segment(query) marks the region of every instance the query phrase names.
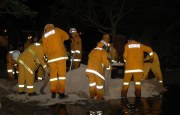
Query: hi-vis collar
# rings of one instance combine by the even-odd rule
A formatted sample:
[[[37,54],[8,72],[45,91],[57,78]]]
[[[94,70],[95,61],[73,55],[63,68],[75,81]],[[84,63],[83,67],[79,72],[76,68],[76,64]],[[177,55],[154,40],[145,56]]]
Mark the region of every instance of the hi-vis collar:
[[[51,35],[54,34],[55,34],[55,30],[54,29],[50,31],[45,34],[44,35],[45,39],[46,38]]]

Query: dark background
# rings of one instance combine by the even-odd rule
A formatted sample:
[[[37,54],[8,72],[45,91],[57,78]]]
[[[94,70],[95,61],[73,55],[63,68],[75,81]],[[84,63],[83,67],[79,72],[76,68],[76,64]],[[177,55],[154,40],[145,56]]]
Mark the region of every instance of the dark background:
[[[4,62],[7,51],[12,47],[16,46],[17,42],[25,42],[29,34],[36,35],[40,38],[43,31],[44,26],[48,23],[52,23],[56,26],[61,28],[68,32],[70,27],[75,27],[78,31],[82,33],[81,35],[83,43],[83,63],[87,64],[87,56],[90,50],[95,47],[97,42],[102,38],[102,33],[110,33],[113,42],[122,60],[123,47],[125,43],[126,38],[130,35],[134,35],[143,43],[150,45],[159,55],[161,63],[162,68],[176,69],[180,68],[180,63],[179,59],[180,55],[179,51],[180,47],[180,28],[180,17],[179,13],[180,9],[180,0],[129,0],[131,1],[123,0],[113,0],[115,1],[107,0],[99,0],[98,2],[95,0],[42,0],[44,1],[36,0],[14,0],[20,2],[29,8],[27,11],[23,9],[19,10],[19,8],[24,8],[20,5],[16,6],[13,3],[14,11],[23,15],[16,15],[12,13],[1,13],[6,10],[2,8],[2,4],[6,7],[10,7],[9,3],[4,5],[4,1],[0,0],[0,25],[1,36],[8,36],[8,41],[9,45],[7,47],[1,46],[1,62]],[[114,19],[114,23],[119,17],[121,17],[119,21],[115,25],[115,32],[112,23],[108,20],[117,15]],[[33,11],[37,15],[31,15],[28,11]],[[98,28],[104,26],[111,28],[107,30],[104,28]],[[94,25],[90,22],[91,18],[95,22]],[[119,13],[123,7],[122,14]],[[86,20],[81,16],[86,16]],[[4,29],[8,30],[5,34]],[[108,14],[112,12],[112,15]],[[90,9],[92,11],[89,13]],[[89,18],[88,16],[93,16]]]

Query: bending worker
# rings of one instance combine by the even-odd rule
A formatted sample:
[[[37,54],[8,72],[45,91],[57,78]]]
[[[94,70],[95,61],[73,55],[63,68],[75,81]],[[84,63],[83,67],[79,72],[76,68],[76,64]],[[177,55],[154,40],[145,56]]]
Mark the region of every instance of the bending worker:
[[[127,97],[127,94],[131,78],[133,77],[135,82],[135,96],[137,97],[141,97],[141,82],[143,75],[143,68],[144,52],[147,52],[150,56],[153,61],[153,52],[151,48],[141,43],[139,43],[136,41],[131,37],[128,41],[128,42],[125,46],[124,52],[123,55],[124,60],[125,64],[125,70],[123,82],[123,86],[121,92],[121,96],[123,97]]]
[[[96,97],[97,100],[103,100],[103,86],[105,79],[105,77],[101,74],[103,74],[104,68],[111,69],[109,60],[108,59],[108,54],[106,50],[105,50],[108,45],[105,41],[101,40],[96,47],[96,48],[93,49],[90,53],[88,57],[89,57],[88,60],[88,64],[86,70],[86,75],[88,76],[89,80],[89,86],[90,94],[90,98],[93,99]]]
[[[54,98],[56,97],[56,93],[60,94],[59,95],[59,99],[63,99],[68,97],[69,96],[65,95],[66,71],[66,61],[68,58],[64,44],[64,41],[69,39],[69,35],[63,30],[59,28],[53,26],[55,25],[52,24],[47,24],[44,29],[44,34],[42,38],[42,43],[44,52],[46,55],[48,60],[47,61],[49,65],[50,69],[50,87],[51,97]]]
[[[71,60],[72,65],[70,65],[72,69],[77,69],[79,66],[81,61],[82,55],[82,44],[81,39],[79,35],[79,34],[75,28],[71,28],[70,30],[71,40],[70,38],[71,42],[71,57],[70,62]]]
[[[33,86],[34,81],[35,75],[34,75],[37,68],[38,68],[41,64],[46,72],[48,72],[49,71],[47,66],[44,60],[44,53],[42,49],[42,47],[40,43],[35,43],[26,48],[25,51],[18,57],[17,61],[19,66],[19,70],[18,83],[19,84],[18,87],[19,94],[25,94],[25,84],[26,82],[27,92],[29,96],[36,96],[37,94],[34,89],[34,84]]]
[[[147,79],[149,71],[152,70],[153,73],[156,78],[159,82],[160,83],[163,85],[163,79],[161,71],[160,64],[158,56],[156,52],[153,52],[154,58],[152,62],[149,55],[148,55],[145,57],[144,62],[144,70],[143,68],[144,72],[143,79]]]

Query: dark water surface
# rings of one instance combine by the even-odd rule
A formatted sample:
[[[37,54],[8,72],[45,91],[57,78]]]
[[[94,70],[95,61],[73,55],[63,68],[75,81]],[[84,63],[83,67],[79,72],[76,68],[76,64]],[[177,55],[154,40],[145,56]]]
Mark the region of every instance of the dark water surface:
[[[0,99],[1,103],[0,108],[0,115],[179,115],[180,113],[180,86],[171,86],[169,87],[168,88],[168,92],[167,92],[161,96],[157,97],[145,98],[132,98],[124,99],[126,98],[121,99],[117,99],[105,101],[84,101],[82,100],[75,103],[59,104],[54,105],[46,107],[35,106],[38,102],[25,103],[19,102],[14,102],[6,98],[1,96]]]

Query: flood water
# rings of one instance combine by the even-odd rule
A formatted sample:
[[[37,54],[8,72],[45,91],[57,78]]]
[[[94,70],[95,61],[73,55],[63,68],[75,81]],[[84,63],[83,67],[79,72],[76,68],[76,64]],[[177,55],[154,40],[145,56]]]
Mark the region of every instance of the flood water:
[[[132,115],[176,115],[180,114],[180,86],[170,86],[167,88],[169,92],[167,92],[161,96],[157,97],[144,98],[138,99],[140,98],[117,99],[105,101],[86,101],[80,100],[74,103],[68,102],[70,103],[62,104],[57,104],[46,107],[34,106],[38,103],[36,102],[27,103],[17,102],[13,102],[5,97],[1,97],[0,102],[1,100],[0,111],[0,115]]]

